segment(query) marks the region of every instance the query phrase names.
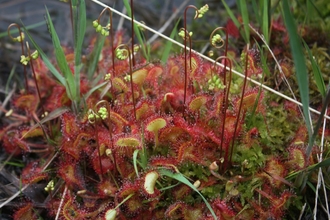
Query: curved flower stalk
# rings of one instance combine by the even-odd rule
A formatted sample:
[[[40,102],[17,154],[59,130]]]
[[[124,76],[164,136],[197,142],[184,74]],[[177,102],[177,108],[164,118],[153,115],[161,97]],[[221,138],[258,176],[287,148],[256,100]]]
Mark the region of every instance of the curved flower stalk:
[[[101,33],[101,35],[106,36],[110,35],[108,34],[110,33],[111,42],[112,60],[112,65],[113,73],[115,73],[115,58],[114,53],[115,55],[114,43],[113,24],[112,14],[112,10],[108,7],[105,7],[99,15],[98,19],[94,21],[93,22],[93,26],[96,30],[96,31]],[[108,11],[109,13],[109,20],[111,22],[104,27],[103,28],[100,24],[100,20],[105,11]]]
[[[21,59],[22,57],[21,62],[24,57],[25,59],[24,43],[23,43],[25,36],[21,29],[19,25],[15,23],[13,23],[8,26],[7,30],[9,38],[15,42],[20,42],[21,46],[21,50],[22,54]],[[27,61],[26,63],[22,63],[23,65],[24,70],[25,86],[26,93],[28,93],[29,89],[27,75],[26,67]],[[12,27],[16,27],[18,30],[19,36],[15,37],[12,36],[10,32],[10,30]]]
[[[136,118],[136,110],[134,94],[133,84],[132,69],[132,64],[131,55],[133,52],[131,53],[129,47],[125,44],[120,44],[122,45],[118,45],[116,49],[115,48],[116,57],[121,60],[127,59],[128,57],[129,61],[129,77],[131,86],[132,100],[133,104],[134,114],[135,120]],[[120,49],[123,48],[125,49]]]
[[[217,49],[219,50],[220,49],[224,46],[225,46],[225,50],[224,54],[225,58],[227,56],[228,46],[228,33],[226,28],[222,27],[216,27],[218,28],[214,29],[210,35],[210,39],[209,40],[211,45]],[[218,34],[215,33],[219,31],[225,31],[226,38],[225,40],[220,36],[222,35]]]
[[[33,61],[32,60],[37,58],[38,56],[38,51],[34,51],[36,52],[33,54],[31,54],[30,48],[28,42],[26,42],[27,49],[28,53],[29,60],[31,67],[32,72],[36,87],[39,100],[40,104],[41,102],[41,95],[38,83],[37,84],[37,79],[33,64]],[[42,104],[41,105],[41,106],[43,114],[46,112]]]
[[[100,100],[95,106],[96,110],[100,105],[104,105],[106,106],[105,110],[104,107],[100,107],[99,111],[98,112],[98,116],[99,114],[102,119],[103,120],[108,119],[108,123],[109,129],[108,127],[110,137],[111,147],[113,150],[113,141],[112,132],[112,128],[111,115],[110,117],[111,112],[111,108],[109,102],[105,100]]]
[[[185,108],[187,92],[187,84],[188,78],[187,80],[188,75],[187,70],[187,40],[189,40],[189,69],[191,72],[192,64],[191,57],[192,43],[191,39],[192,33],[187,31],[187,12],[189,8],[190,8],[194,9],[196,13],[194,19],[201,18],[208,10],[208,6],[207,4],[200,9],[193,5],[189,5],[185,8],[184,15],[184,28],[180,30],[179,34],[184,40],[184,54],[185,60],[184,67],[185,71],[184,88],[184,94],[183,107]],[[183,115],[184,113],[184,108],[183,110]]]
[[[224,68],[223,85],[224,85],[223,91],[222,108],[221,106],[222,122],[221,134],[220,151],[220,158],[222,158],[222,152],[224,144],[224,140],[226,116],[227,111],[228,107],[228,102],[230,89],[232,76],[232,63],[231,59],[225,56],[220,56],[222,57],[219,57],[215,60],[213,69],[215,69],[216,63],[220,61],[221,60],[225,60],[225,63],[229,62],[229,77],[227,81],[227,68]],[[226,158],[227,158],[228,152],[228,147],[226,147],[225,154],[225,164],[228,162]],[[228,84],[227,82],[228,80]]]
[[[238,110],[237,117],[235,125],[233,140],[231,146],[231,151],[229,161],[231,161],[233,153],[234,141],[236,137],[236,132],[237,132],[240,119],[240,115],[242,110],[243,101],[246,87],[248,71],[248,55],[246,52],[245,67],[245,74],[242,91],[241,98],[241,99]],[[245,111],[243,114],[243,119],[244,117]],[[246,46],[249,47],[249,44]]]

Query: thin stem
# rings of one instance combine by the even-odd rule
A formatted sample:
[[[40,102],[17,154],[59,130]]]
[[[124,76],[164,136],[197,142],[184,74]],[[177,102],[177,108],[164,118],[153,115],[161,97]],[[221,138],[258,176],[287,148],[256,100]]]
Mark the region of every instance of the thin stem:
[[[222,157],[222,153],[224,138],[225,123],[226,119],[226,114],[228,106],[229,93],[231,84],[232,72],[232,61],[228,57],[223,56],[219,57],[215,60],[214,65],[221,60],[225,59],[225,64],[228,60],[229,64],[229,81],[227,86],[227,70],[228,69],[224,68],[224,86],[225,84],[224,92],[224,96],[222,102],[221,110],[222,116],[222,129],[220,147],[220,158]],[[229,149],[226,149],[226,155],[228,150]]]
[[[98,139],[98,133],[97,124],[95,124],[95,128],[94,132],[95,130],[96,143],[98,150],[98,157],[100,169],[100,174],[103,174],[103,169],[101,159],[101,154],[100,147]],[[100,176],[100,181],[102,181],[102,175],[98,175]],[[96,122],[96,117],[94,114],[94,119]]]
[[[36,76],[33,64],[33,59],[31,55],[30,48],[28,42],[26,42],[27,49],[30,62],[31,68],[33,75],[32,73],[35,83],[36,87],[39,100],[40,106],[41,104],[42,112],[45,113],[45,110],[42,104],[41,103],[41,96],[39,87]]]
[[[114,42],[113,27],[112,10],[108,7],[107,7],[103,9],[98,18],[98,24],[100,24],[100,20],[102,15],[103,15],[105,11],[108,11],[109,12],[110,28],[111,47],[112,55],[112,64],[113,74],[115,74],[115,55]]]
[[[131,45],[132,57],[132,62],[134,68],[135,65],[134,49],[134,20],[133,22],[134,18],[134,9],[133,0],[130,0],[131,10],[131,36],[132,41]]]
[[[194,18],[195,20],[198,16],[199,15],[198,8],[193,5],[189,5],[185,8],[184,15],[184,29],[185,33],[184,38],[184,52],[185,58],[184,67],[185,71],[184,88],[184,96],[183,109],[183,113],[184,115],[186,101],[187,91],[187,79],[188,75],[187,70],[187,37],[188,39],[190,44],[189,45],[190,66],[189,70],[191,71],[192,64],[191,57],[191,38],[187,30],[187,18],[186,20],[187,14],[187,10],[190,8],[194,9],[197,12]]]
[[[128,54],[129,64],[130,71],[129,69],[130,79],[131,88],[132,98],[134,112],[134,116],[136,120],[136,109],[135,105],[134,90],[132,74],[132,66],[131,53],[129,48],[126,44],[123,44],[119,45],[116,49],[116,50],[122,47],[126,49],[124,50],[126,50]]]
[[[105,104],[108,112],[108,117],[109,129],[108,127],[110,137],[111,145],[111,149],[114,149],[112,134],[112,126],[110,114],[111,114],[111,107],[108,101],[104,100],[99,101],[96,105],[95,108],[98,108],[96,107],[102,104]]]
[[[246,51],[245,64],[245,76],[243,85],[241,98],[238,112],[237,116],[237,120],[236,120],[234,132],[231,148],[231,152],[229,160],[230,164],[231,162],[233,153],[233,149],[236,136],[237,128],[240,120],[240,116],[242,108],[244,97],[245,90],[246,88],[247,78],[248,70],[247,72],[248,64],[248,53],[249,45],[248,43]]]
[[[9,38],[10,38],[14,41],[19,41],[21,45],[22,56],[23,55],[25,55],[23,40],[24,40],[24,35],[19,25],[15,23],[13,23],[9,25],[7,29],[8,34]],[[18,28],[18,30],[20,38],[15,38],[11,35],[10,31],[11,27],[13,27],[14,26]],[[26,93],[28,93],[29,89],[28,84],[27,74],[26,67],[27,66],[23,65],[24,70],[25,86]],[[18,40],[19,39],[21,40]]]
[[[216,27],[218,28],[214,29],[210,36],[210,39],[209,40],[211,45],[217,49],[221,49],[224,45],[225,47],[225,51],[224,56],[227,57],[228,47],[228,33],[226,28],[222,27]],[[225,31],[226,37],[225,42],[221,37],[218,42],[213,43],[213,37],[214,37],[216,32],[221,30]],[[220,43],[220,45],[219,45],[215,43]]]

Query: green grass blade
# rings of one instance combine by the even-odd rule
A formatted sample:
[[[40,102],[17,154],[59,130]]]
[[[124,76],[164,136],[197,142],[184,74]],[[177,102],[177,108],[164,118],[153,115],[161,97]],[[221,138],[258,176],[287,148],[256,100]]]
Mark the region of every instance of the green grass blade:
[[[37,50],[40,56],[47,67],[57,80],[67,89],[67,84],[65,79],[58,71],[53,65],[46,55],[34,40],[22,22],[22,26],[24,31],[27,35],[31,42]]]
[[[167,60],[169,56],[171,48],[172,48],[172,44],[174,44],[170,41],[167,41],[165,45],[165,50],[164,48],[163,54],[161,58],[162,63],[166,63]],[[176,36],[177,32],[177,28],[180,21],[180,18],[176,23],[170,35],[171,40],[172,39]]]
[[[247,1],[245,0],[238,0],[237,3],[238,4],[241,11],[242,18],[243,20],[244,38],[246,43],[249,43],[250,35],[249,18],[249,12],[247,6]]]
[[[259,8],[260,4],[262,7],[263,3],[264,2],[260,2],[259,5],[256,0],[252,0],[252,7],[255,18],[256,16],[256,21],[260,24],[262,24],[262,14],[260,12]]]
[[[265,0],[267,1],[263,1],[263,5],[262,20],[261,25],[262,23],[262,28],[261,26],[262,32],[267,43],[268,45],[269,41],[269,29],[270,15],[271,15],[269,11],[270,7],[270,3],[269,0]]]
[[[75,76],[76,94],[80,94],[80,71],[82,66],[81,63],[82,48],[86,30],[86,7],[85,2],[84,0],[80,0],[78,4],[78,1],[75,1],[76,5],[72,5],[73,11],[72,9],[73,13],[74,21],[73,19],[74,27],[74,33],[75,53]]]
[[[315,170],[319,168],[325,167],[329,167],[330,165],[330,158],[327,158],[322,161],[318,163],[314,166],[307,170],[310,172]]]
[[[200,195],[208,209],[209,209],[211,213],[215,220],[216,219],[217,219],[216,215],[215,215],[214,211],[208,202],[205,198],[196,188],[193,184],[189,182],[189,180],[180,173],[172,173],[171,171],[164,169],[160,169],[159,172],[161,175],[169,177],[175,179],[180,182],[186,184],[188,186]]]
[[[236,17],[231,9],[230,9],[225,0],[222,0],[222,2],[230,18],[234,23],[237,28],[240,28],[240,24],[241,25],[237,18]]]
[[[97,38],[96,42],[93,49],[92,53],[91,53],[88,65],[87,72],[88,79],[90,80],[92,79],[98,64],[100,55],[105,41],[106,37],[102,35],[98,35]]]
[[[86,101],[90,95],[97,90],[107,84],[108,84],[107,80],[106,82],[104,82],[100,84],[95,86],[86,93],[83,97]]]
[[[312,69],[315,81],[320,93],[321,93],[322,97],[325,97],[326,90],[326,86],[325,85],[324,80],[319,67],[315,60],[313,55],[312,55],[311,51],[306,43],[303,41],[306,50],[307,50],[309,58],[311,62]]]
[[[325,98],[323,102],[322,109],[318,119],[316,125],[314,129],[314,132],[312,136],[312,141],[313,143],[316,138],[316,134],[317,135],[319,130],[321,127],[323,119],[323,117],[326,112],[327,108],[330,103],[330,86],[327,91],[326,97]],[[309,149],[309,154],[311,150],[312,149]]]
[[[50,32],[53,44],[55,50],[55,54],[58,66],[62,73],[66,81],[67,81],[68,87],[67,93],[69,98],[74,102],[78,100],[78,95],[80,95],[76,93],[76,88],[74,76],[71,71],[68,65],[64,52],[57,34],[52,21],[48,10],[46,6],[46,15],[49,32]]]
[[[40,120],[40,122],[31,127],[24,135],[24,136],[21,137],[21,140],[25,136],[30,132],[39,126],[45,123],[46,122],[54,119],[57,118],[66,112],[69,111],[69,108],[65,107],[62,107],[58,108],[49,113],[46,117],[42,118],[42,120]]]
[[[286,27],[290,37],[290,45],[291,49],[296,70],[296,75],[298,83],[300,95],[303,106],[303,111],[308,132],[309,138],[309,142],[306,150],[307,156],[308,159],[313,145],[312,140],[312,125],[310,120],[309,103],[309,92],[308,75],[306,69],[305,61],[302,48],[301,40],[297,33],[297,29],[293,18],[290,11],[290,8],[287,1],[283,1],[283,7],[284,19]]]

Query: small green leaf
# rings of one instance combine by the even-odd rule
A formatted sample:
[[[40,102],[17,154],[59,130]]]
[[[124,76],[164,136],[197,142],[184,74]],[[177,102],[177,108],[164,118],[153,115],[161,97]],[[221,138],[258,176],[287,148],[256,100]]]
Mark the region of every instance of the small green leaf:
[[[247,1],[245,0],[238,0],[237,3],[239,6],[241,13],[243,21],[243,27],[245,35],[244,35],[245,37],[244,38],[246,43],[249,43],[250,35],[249,18],[249,13],[247,7]]]
[[[93,48],[93,50],[90,56],[90,58],[88,64],[87,75],[89,80],[91,80],[92,79],[98,64],[100,55],[102,51],[102,50],[106,37],[102,35],[98,35],[97,38],[96,42]]]
[[[309,92],[308,75],[306,69],[305,61],[302,49],[301,40],[298,35],[296,25],[290,11],[290,8],[287,1],[282,1],[283,5],[284,21],[290,37],[290,45],[293,57],[296,70],[296,75],[298,83],[300,94],[301,99],[303,106],[303,110],[305,121],[307,128],[309,137],[309,141],[308,146],[306,150],[307,157],[309,157],[311,150],[313,146],[312,137],[312,126],[310,118],[309,105]]]
[[[47,7],[45,7],[46,9],[47,20],[48,28],[52,38],[53,45],[55,49],[55,55],[59,68],[61,71],[64,77],[67,82],[68,86],[67,94],[70,99],[74,102],[78,100],[79,96],[79,94],[77,94],[75,80],[73,75],[68,65],[64,52],[57,34],[55,29]]]

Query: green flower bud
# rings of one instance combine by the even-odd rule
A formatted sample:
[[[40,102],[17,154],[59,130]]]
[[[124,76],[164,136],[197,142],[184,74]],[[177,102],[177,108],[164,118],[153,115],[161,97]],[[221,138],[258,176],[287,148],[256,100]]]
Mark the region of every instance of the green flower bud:
[[[99,20],[94,20],[93,23],[93,27],[96,28],[97,28],[99,24],[98,21]]]

